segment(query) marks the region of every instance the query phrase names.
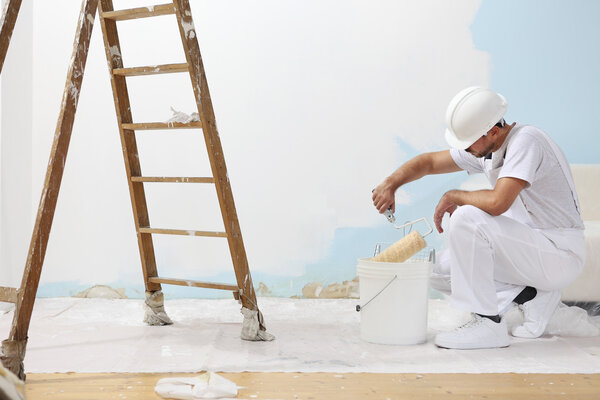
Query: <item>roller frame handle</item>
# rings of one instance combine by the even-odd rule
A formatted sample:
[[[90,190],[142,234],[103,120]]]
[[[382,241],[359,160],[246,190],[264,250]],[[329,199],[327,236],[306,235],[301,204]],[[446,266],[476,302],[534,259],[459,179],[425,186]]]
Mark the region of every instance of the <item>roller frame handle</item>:
[[[411,221],[399,226],[395,224],[393,224],[395,229],[403,229],[407,227],[415,224],[421,221],[424,221],[427,225],[429,229],[429,231],[421,236],[425,237],[433,232],[433,228],[425,217],[421,218],[413,221]]]

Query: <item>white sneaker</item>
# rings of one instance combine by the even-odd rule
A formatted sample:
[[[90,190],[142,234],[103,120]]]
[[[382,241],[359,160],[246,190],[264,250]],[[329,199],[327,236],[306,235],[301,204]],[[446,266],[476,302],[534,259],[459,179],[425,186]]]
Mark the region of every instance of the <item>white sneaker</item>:
[[[501,322],[497,323],[488,318],[482,317],[473,313],[473,319],[464,325],[459,327],[452,331],[444,332],[437,334],[434,342],[439,347],[454,349],[476,349],[505,347],[509,346],[509,338],[505,321],[501,319]]]
[[[516,337],[527,338],[536,338],[542,335],[552,315],[560,302],[561,294],[560,290],[550,291],[539,291],[538,289],[536,296],[531,300],[519,306],[524,315],[524,324],[513,328],[512,335]]]

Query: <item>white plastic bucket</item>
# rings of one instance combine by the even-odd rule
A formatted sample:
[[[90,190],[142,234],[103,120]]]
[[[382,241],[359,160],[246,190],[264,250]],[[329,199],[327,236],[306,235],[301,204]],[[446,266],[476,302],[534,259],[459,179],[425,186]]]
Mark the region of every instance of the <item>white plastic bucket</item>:
[[[427,327],[427,315],[429,291],[429,279],[431,268],[431,264],[425,254],[421,252],[406,262],[398,263],[375,262],[368,258],[358,259],[357,269],[360,285],[360,338],[368,342],[382,344],[406,345],[422,343],[426,341]]]

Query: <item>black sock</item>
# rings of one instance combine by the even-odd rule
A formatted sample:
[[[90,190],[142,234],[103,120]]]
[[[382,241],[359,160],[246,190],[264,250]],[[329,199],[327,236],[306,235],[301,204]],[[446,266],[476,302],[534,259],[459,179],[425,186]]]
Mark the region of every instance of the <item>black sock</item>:
[[[499,315],[494,315],[492,316],[488,315],[476,314],[482,317],[487,318],[497,323],[500,323],[501,321],[501,319]]]
[[[518,296],[513,300],[516,303],[520,305],[533,299],[537,295],[537,291],[534,287],[527,286],[526,288],[522,290]]]

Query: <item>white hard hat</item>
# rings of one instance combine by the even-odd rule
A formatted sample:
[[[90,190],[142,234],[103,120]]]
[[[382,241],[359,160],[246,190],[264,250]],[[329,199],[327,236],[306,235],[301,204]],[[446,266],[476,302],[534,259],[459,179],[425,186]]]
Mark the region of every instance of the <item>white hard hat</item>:
[[[500,121],[505,114],[507,109],[507,101],[503,96],[489,89],[481,87],[469,87],[459,92],[449,103],[446,113],[446,124],[447,128],[445,134],[446,140],[451,147],[459,149],[466,149],[481,137],[487,133],[494,125]]]

